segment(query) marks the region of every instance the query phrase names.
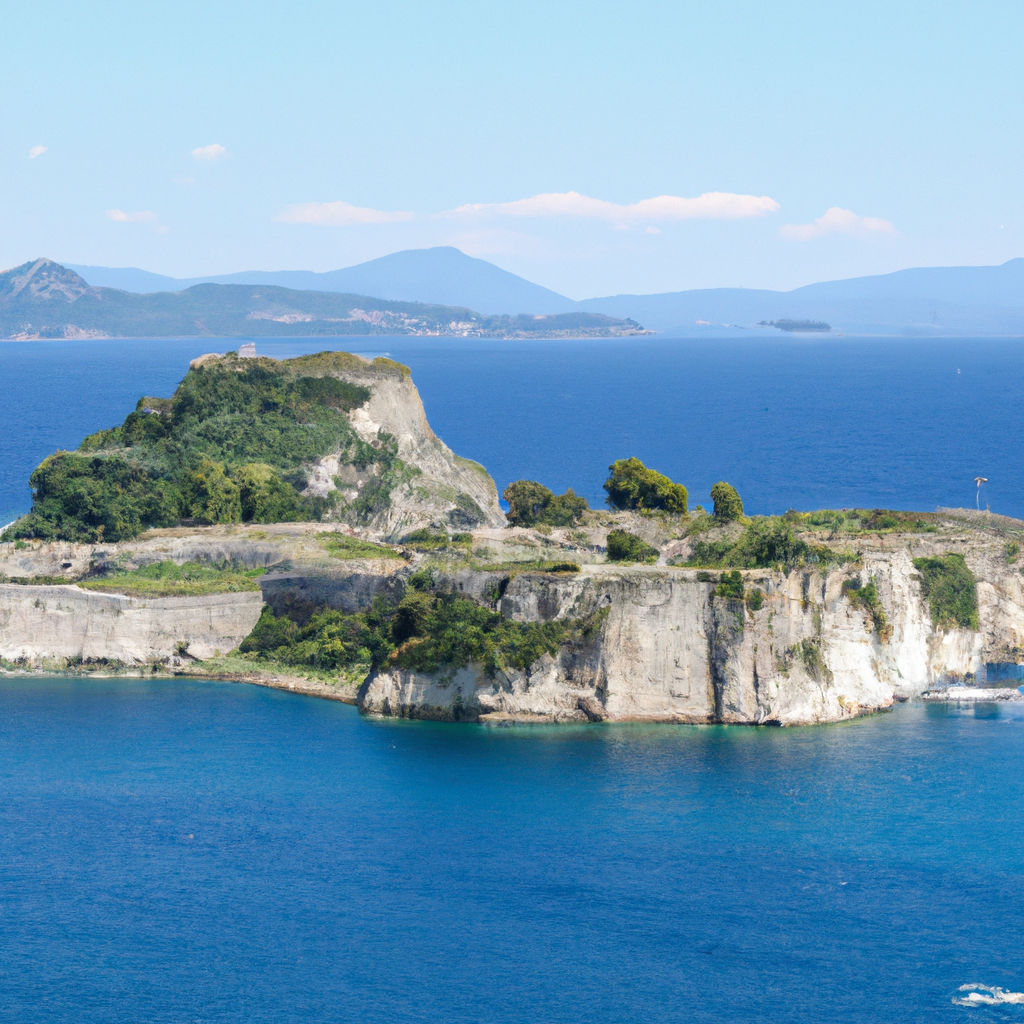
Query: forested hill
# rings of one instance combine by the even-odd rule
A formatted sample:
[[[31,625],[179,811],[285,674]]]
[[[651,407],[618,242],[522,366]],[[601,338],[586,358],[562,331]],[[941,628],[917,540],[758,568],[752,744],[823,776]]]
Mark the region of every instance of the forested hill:
[[[377,335],[431,335],[493,337],[606,337],[646,333],[638,323],[599,314],[577,312],[547,316],[485,316],[466,308],[379,299],[351,294],[295,290],[276,286],[199,284],[181,291],[141,294],[91,286],[76,273],[46,258],[0,273],[0,337],[25,340],[38,338],[215,336],[224,337]]]

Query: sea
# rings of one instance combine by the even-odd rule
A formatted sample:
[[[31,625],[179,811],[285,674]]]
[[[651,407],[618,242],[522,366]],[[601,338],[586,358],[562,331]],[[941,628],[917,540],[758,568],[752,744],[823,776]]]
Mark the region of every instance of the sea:
[[[835,725],[789,729],[647,725],[483,726],[365,719],[347,705],[240,684],[177,678],[0,677],[0,1022],[439,1022],[493,1024],[797,1022],[801,1024],[1024,1020],[1024,711],[1013,705],[898,705],[892,712]],[[410,364],[432,426],[455,451],[484,463],[501,486],[523,476],[600,501],[609,462],[632,454],[686,484],[696,504],[719,478],[737,485],[750,514],[827,507],[975,506],[1024,517],[1020,343],[994,340],[736,339],[521,342],[393,338],[256,342],[261,352],[278,357],[337,346]],[[23,342],[0,345],[0,504],[8,520],[29,508],[28,475],[41,458],[123,418],[141,395],[167,395],[208,341]]]

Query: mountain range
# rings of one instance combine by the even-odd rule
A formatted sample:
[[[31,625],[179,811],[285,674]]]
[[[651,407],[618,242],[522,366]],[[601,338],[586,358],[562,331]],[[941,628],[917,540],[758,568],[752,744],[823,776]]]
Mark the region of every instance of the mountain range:
[[[483,315],[463,307],[392,300],[347,293],[289,289],[274,285],[198,284],[179,291],[140,293],[91,285],[79,274],[44,257],[0,274],[0,337],[19,339],[105,337],[173,337],[196,336],[233,337],[375,335],[436,335],[471,337],[608,337],[647,333],[637,323],[581,311],[549,315]]]
[[[374,296],[378,299],[458,306],[494,315],[546,315],[585,312],[636,321],[653,330],[689,335],[756,326],[763,321],[824,321],[840,332],[892,335],[1024,335],[1024,257],[996,266],[914,268],[883,275],[812,284],[786,292],[737,288],[702,289],[656,294],[625,294],[575,301],[450,246],[399,252],[348,268],[324,273],[301,271],[252,271],[217,277],[174,279],[136,269],[68,265],[90,284],[133,292],[179,291],[201,283],[263,285]]]

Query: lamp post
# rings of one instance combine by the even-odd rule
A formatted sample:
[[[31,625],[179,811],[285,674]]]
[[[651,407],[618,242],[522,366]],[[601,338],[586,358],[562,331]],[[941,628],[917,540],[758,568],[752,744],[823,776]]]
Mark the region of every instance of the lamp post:
[[[978,475],[975,479],[977,489],[976,494],[976,507],[980,512],[980,487],[983,483],[987,482],[987,478]]]

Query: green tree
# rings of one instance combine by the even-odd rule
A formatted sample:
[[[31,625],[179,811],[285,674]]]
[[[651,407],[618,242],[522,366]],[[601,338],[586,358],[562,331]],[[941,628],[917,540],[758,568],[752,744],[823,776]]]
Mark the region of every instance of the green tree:
[[[657,549],[649,545],[640,537],[630,532],[622,530],[611,530],[607,538],[607,549],[609,559],[613,561],[626,562],[653,562],[657,560],[659,553]]]
[[[184,504],[188,517],[204,524],[239,523],[242,517],[239,487],[226,475],[224,464],[204,458],[198,467],[187,474],[183,489]]]
[[[744,513],[742,501],[736,489],[726,482],[720,481],[712,487],[711,494],[714,504],[714,518],[721,523],[742,520]]]
[[[503,497],[509,504],[508,520],[511,525],[527,527],[541,523],[553,526],[570,526],[579,522],[589,507],[586,499],[578,496],[570,488],[562,495],[556,495],[549,489],[536,481],[521,480],[510,484],[503,493]]]
[[[305,517],[300,498],[293,487],[283,481],[275,470],[266,463],[250,463],[241,467],[234,476],[239,489],[242,521],[262,523],[298,521]]]
[[[619,509],[657,509],[685,515],[688,509],[688,492],[683,485],[675,483],[668,477],[648,468],[636,457],[618,460],[609,467],[611,475],[603,485],[608,494],[607,502],[611,507]]]

